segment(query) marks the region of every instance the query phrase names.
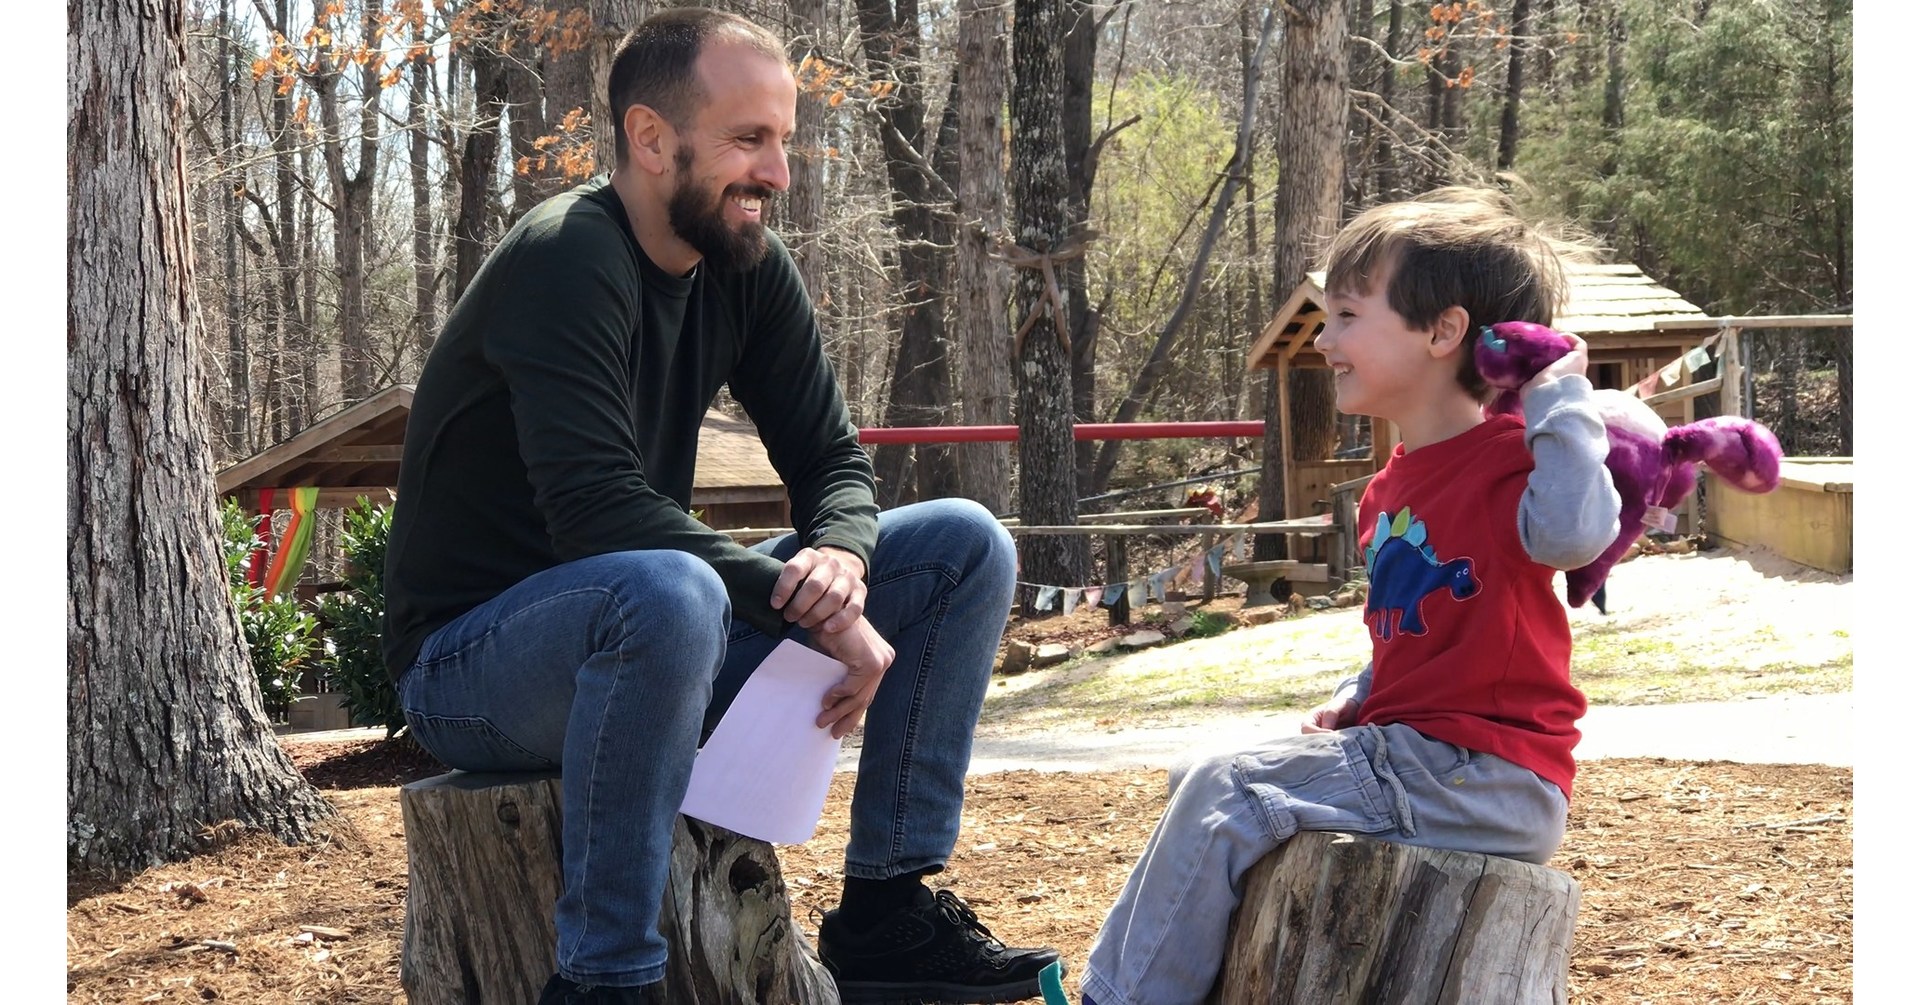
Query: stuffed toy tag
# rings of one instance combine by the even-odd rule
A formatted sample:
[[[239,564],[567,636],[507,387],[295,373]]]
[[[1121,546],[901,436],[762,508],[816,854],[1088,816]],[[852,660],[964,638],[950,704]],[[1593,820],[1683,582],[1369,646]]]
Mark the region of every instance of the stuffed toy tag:
[[[1677,527],[1677,519],[1674,513],[1664,507],[1650,506],[1642,518],[1642,522],[1646,527],[1668,533],[1674,533]]]

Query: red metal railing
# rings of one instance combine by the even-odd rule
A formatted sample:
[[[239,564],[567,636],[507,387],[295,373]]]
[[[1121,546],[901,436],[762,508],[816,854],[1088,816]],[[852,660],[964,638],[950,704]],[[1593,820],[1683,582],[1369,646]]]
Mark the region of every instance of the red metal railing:
[[[1257,420],[1190,422],[1083,423],[1074,425],[1074,439],[1079,440],[1119,440],[1218,437],[1258,438],[1264,435],[1265,423]],[[865,428],[859,429],[859,442],[875,444],[963,443],[968,442],[1013,442],[1019,440],[1019,427],[1014,425],[960,426]]]

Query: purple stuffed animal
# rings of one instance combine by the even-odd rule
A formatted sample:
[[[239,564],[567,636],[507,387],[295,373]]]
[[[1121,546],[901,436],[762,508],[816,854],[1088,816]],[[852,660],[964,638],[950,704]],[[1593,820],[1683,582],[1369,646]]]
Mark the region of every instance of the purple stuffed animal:
[[[1671,429],[1647,404],[1623,390],[1598,390],[1593,397],[1605,424],[1610,447],[1606,462],[1621,500],[1620,534],[1594,562],[1566,573],[1568,602],[1577,608],[1591,599],[1604,615],[1606,574],[1647,527],[1671,531],[1674,525],[1670,511],[1696,487],[1696,464],[1702,463],[1734,487],[1750,493],[1766,493],[1778,487],[1782,452],[1775,436],[1762,425],[1736,417],[1712,417]],[[1570,337],[1544,326],[1526,322],[1503,322],[1482,328],[1474,349],[1476,367],[1498,394],[1485,408],[1486,415],[1521,414],[1520,388],[1539,371],[1574,348]]]

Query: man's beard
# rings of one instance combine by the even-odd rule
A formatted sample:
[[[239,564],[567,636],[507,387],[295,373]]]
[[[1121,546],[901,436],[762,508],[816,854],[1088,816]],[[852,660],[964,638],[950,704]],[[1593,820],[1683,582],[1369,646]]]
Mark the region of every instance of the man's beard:
[[[753,268],[765,257],[768,248],[764,226],[756,221],[743,222],[737,228],[729,226],[724,217],[726,200],[736,196],[761,198],[763,209],[774,192],[765,186],[742,184],[729,185],[716,199],[708,200],[693,178],[691,170],[691,152],[683,149],[677,157],[675,186],[668,207],[670,225],[676,235],[696,250],[711,267],[722,272],[740,272]]]

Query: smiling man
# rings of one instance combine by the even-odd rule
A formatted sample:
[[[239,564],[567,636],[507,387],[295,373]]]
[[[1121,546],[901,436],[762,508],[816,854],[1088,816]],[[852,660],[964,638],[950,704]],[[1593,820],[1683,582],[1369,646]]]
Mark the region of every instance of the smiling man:
[[[454,308],[416,386],[386,564],[385,652],[412,735],[445,764],[473,771],[560,769],[563,794],[563,893],[556,906],[558,966],[540,1005],[640,1002],[642,986],[662,980],[668,948],[656,929],[676,817],[697,747],[758,664],[783,637],[796,637],[848,665],[848,673],[808,715],[838,738],[865,721],[841,905],[822,920],[819,951],[847,1001],[1001,1002],[1039,995],[1038,976],[1057,952],[1004,947],[952,891],[930,892],[921,877],[942,870],[956,840],[972,737],[1013,590],[1012,540],[981,506],[949,499],[877,513],[871,470],[821,344],[810,301],[784,246],[761,223],[768,201],[785,189],[797,90],[778,40],[736,16],[692,7],[653,17],[621,43],[608,79],[616,146],[613,173],[542,203],[505,235]],[[748,549],[688,515],[701,419],[723,384],[748,412],[788,490],[796,533]]]

